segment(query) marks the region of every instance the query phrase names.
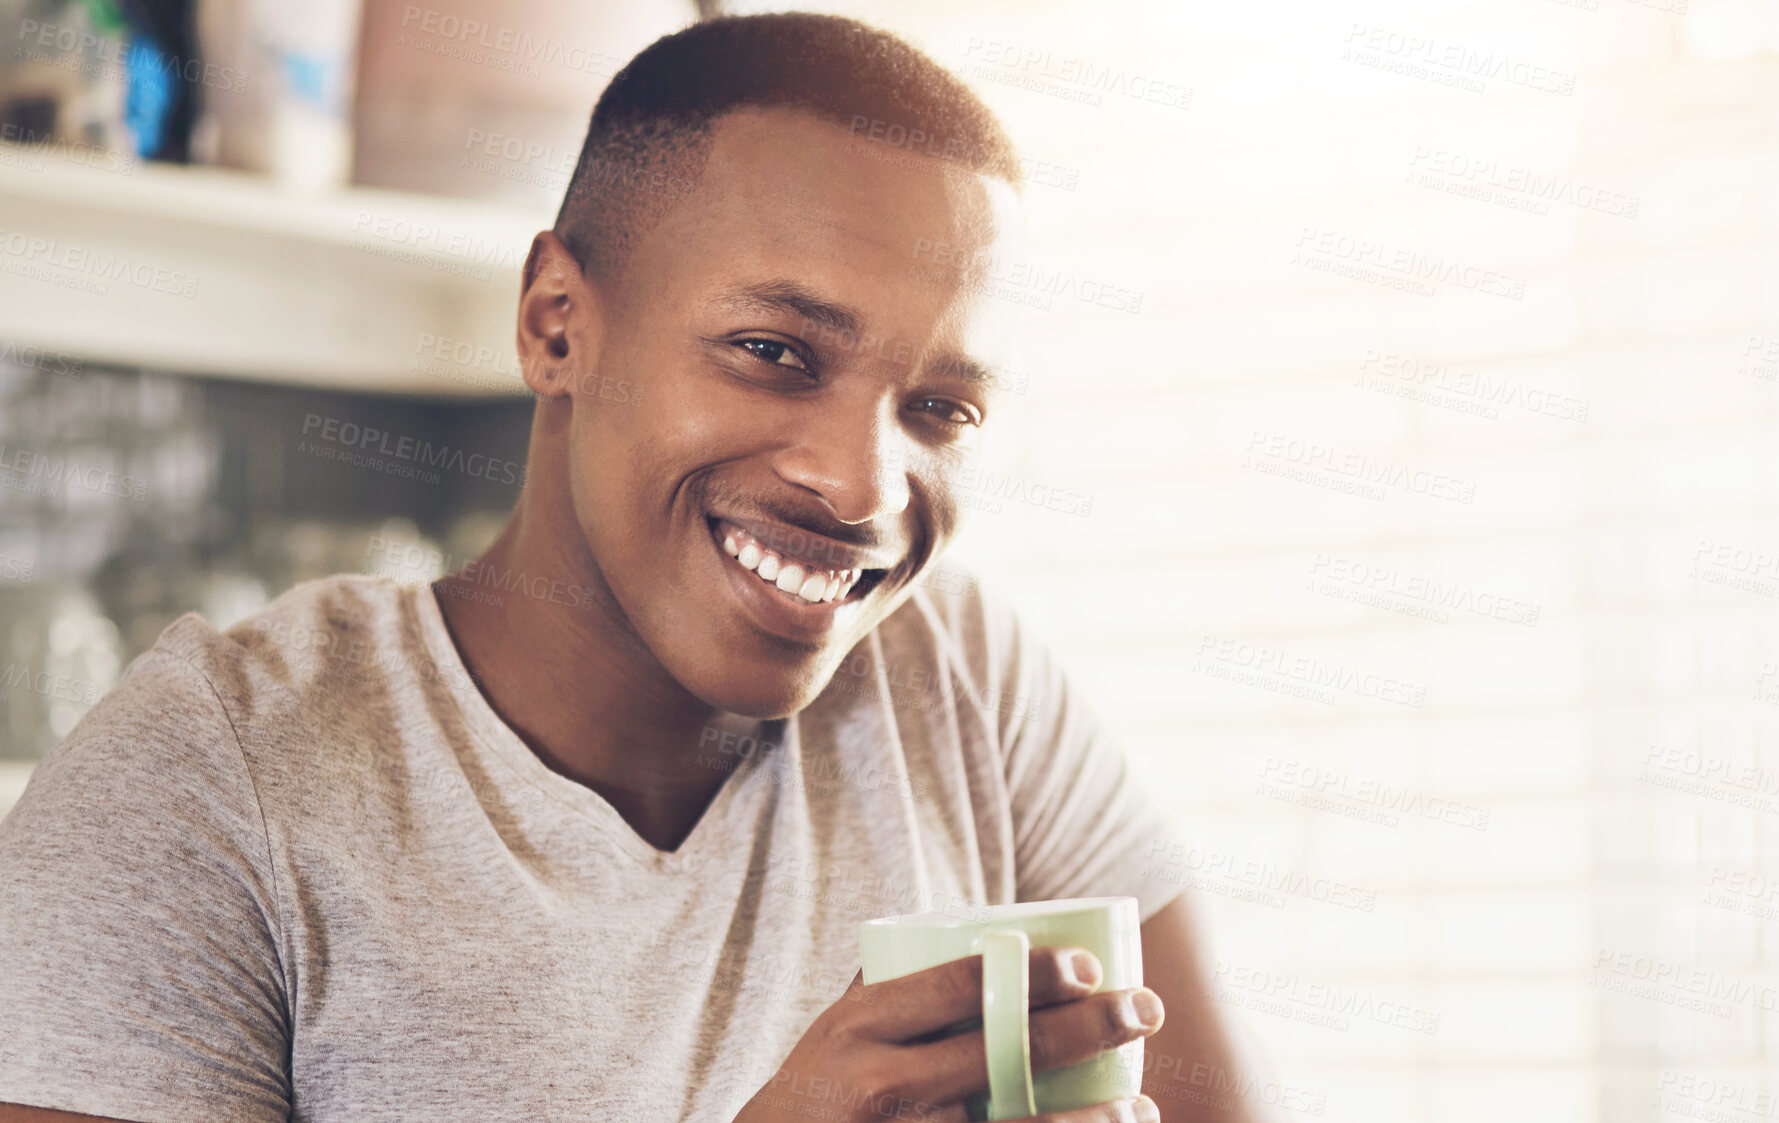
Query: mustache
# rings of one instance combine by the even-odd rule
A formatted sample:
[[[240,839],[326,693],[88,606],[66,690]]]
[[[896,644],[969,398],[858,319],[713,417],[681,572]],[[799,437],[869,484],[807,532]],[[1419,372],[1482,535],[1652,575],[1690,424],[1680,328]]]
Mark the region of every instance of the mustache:
[[[800,530],[818,539],[825,538],[849,546],[867,550],[880,550],[886,543],[885,535],[866,525],[853,525],[835,520],[819,511],[772,502],[755,502],[724,508],[741,517],[781,524],[794,530]]]
[[[744,494],[724,487],[707,483],[701,490],[705,510],[732,516],[782,525],[818,538],[825,538],[846,546],[868,551],[892,552],[909,557],[915,555],[924,536],[918,529],[906,543],[898,543],[893,536],[870,524],[849,524],[836,519],[817,505],[796,503]],[[884,550],[899,545],[905,548],[895,550]]]

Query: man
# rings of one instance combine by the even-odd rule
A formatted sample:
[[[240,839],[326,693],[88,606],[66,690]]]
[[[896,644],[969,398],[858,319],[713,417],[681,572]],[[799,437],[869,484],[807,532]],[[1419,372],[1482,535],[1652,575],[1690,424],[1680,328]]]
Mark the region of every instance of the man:
[[[1018,168],[1001,129],[963,85],[901,41],[846,19],[776,15],[709,22],[653,44],[602,95],[556,228],[536,236],[525,269],[517,335],[525,380],[537,396],[526,483],[506,530],[477,563],[426,588],[349,575],[303,584],[222,635],[191,614],[174,623],[43,765],[0,833],[0,1103],[0,1120],[342,1120],[964,1118],[963,1097],[987,1086],[980,1032],[943,1036],[981,1002],[979,957],[865,988],[858,974],[858,923],[873,916],[1059,897],[1132,895],[1141,906],[1147,987],[1092,995],[1099,964],[1057,948],[1032,953],[1034,1066],[1052,1068],[1146,1036],[1146,1096],[1055,1118],[1199,1120],[1255,1117],[1247,1103],[1199,1106],[1241,1073],[1212,1004],[1180,886],[1145,871],[1171,840],[1167,824],[1054,664],[998,598],[929,588],[959,519],[961,477],[1007,361],[983,267],[1012,246]]]

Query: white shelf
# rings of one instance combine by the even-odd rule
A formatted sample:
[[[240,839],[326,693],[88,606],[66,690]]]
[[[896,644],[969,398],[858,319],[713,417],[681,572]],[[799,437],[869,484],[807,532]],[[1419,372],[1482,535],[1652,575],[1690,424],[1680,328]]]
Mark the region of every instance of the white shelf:
[[[365,391],[458,397],[522,394],[513,347],[519,274],[532,237],[552,224],[554,215],[527,213],[511,207],[363,188],[314,196],[285,191],[262,177],[224,170],[140,163],[121,171],[79,164],[26,147],[0,143],[0,342],[60,352],[94,363],[138,365],[176,372]]]

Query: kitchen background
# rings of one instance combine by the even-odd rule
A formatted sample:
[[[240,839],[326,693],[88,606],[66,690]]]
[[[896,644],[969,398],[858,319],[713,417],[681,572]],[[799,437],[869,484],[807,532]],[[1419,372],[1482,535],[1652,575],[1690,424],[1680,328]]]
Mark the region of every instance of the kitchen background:
[[[1025,149],[1032,265],[1006,292],[1032,313],[1029,366],[1017,372],[957,556],[1007,592],[1057,649],[1178,819],[1192,850],[1156,859],[1206,910],[1216,994],[1264,1046],[1276,1078],[1213,1091],[1282,1105],[1288,1118],[1373,1122],[1771,1120],[1779,1054],[1779,0],[1115,0],[1108,3],[820,0],[907,36],[975,85]],[[529,411],[510,352],[518,267],[533,232],[549,226],[598,90],[642,44],[701,15],[765,5],[470,0],[144,3],[0,0],[0,811],[46,752],[171,618],[194,610],[223,627],[300,580],[345,569],[419,581],[475,556],[515,497]],[[466,455],[432,470],[400,450],[421,445]]]

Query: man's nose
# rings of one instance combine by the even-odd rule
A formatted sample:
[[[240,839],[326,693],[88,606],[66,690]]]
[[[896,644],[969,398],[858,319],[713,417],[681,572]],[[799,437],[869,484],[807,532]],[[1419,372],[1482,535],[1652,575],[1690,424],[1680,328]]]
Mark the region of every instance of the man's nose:
[[[910,460],[907,435],[889,406],[875,406],[868,411],[833,412],[800,428],[797,438],[778,454],[773,464],[780,477],[820,495],[838,520],[852,525],[901,514],[910,502],[907,471]]]

